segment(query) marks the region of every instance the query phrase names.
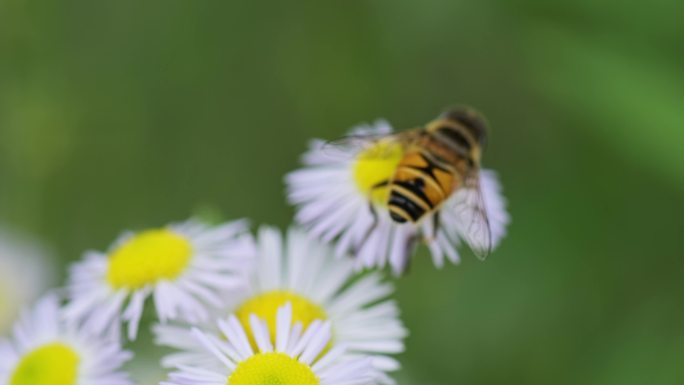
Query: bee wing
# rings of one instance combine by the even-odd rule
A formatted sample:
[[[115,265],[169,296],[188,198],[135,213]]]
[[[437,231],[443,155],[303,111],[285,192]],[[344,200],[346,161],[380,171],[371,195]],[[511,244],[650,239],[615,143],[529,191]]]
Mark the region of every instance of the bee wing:
[[[392,127],[385,120],[379,120],[371,124],[365,124],[358,126],[353,129],[345,136],[332,140],[327,141],[323,140],[319,140],[313,143],[314,147],[321,151],[325,156],[339,156],[353,154],[358,152],[377,141],[392,134]]]
[[[369,146],[377,140],[372,136],[367,137],[363,136],[354,135],[352,136],[347,136],[333,140],[314,139],[310,141],[308,151],[302,156],[302,160],[305,164],[312,165],[331,165],[338,164],[354,157],[367,146]]]
[[[484,260],[491,253],[493,246],[493,242],[492,231],[480,183],[479,173],[475,173],[474,175],[466,179],[464,187],[456,191],[455,203],[453,208],[456,216],[456,222],[460,235],[479,259]]]
[[[337,150],[358,151],[370,146],[378,141],[392,136],[392,134],[370,133],[352,133],[339,138],[323,142],[323,148],[325,149],[337,151]]]
[[[341,159],[345,159],[358,154],[363,151],[373,147],[379,142],[392,143],[390,142],[401,143],[401,137],[402,133],[389,134],[385,133],[354,133],[335,140],[329,141],[323,141],[319,144],[321,152],[327,157]],[[364,155],[374,158],[386,158],[393,154],[391,146],[376,147],[372,152]]]

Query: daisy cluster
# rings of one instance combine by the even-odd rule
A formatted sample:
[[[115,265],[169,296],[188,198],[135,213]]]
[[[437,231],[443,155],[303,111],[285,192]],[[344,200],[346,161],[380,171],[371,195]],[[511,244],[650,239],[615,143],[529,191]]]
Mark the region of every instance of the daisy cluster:
[[[66,287],[46,294],[20,316],[8,338],[0,341],[0,385],[133,385],[122,366],[134,356],[126,347],[137,338],[143,321],[151,319],[155,345],[169,352],[159,364],[169,371],[163,385],[360,385],[393,384],[392,373],[401,367],[395,355],[402,352],[407,331],[402,322],[397,302],[391,298],[395,288],[380,268],[389,265],[398,275],[406,266],[413,250],[406,247],[407,240],[420,239],[428,248],[436,265],[459,261],[458,246],[467,242],[465,218],[451,214],[451,208],[468,197],[457,192],[441,207],[441,228],[433,228],[430,219],[416,224],[400,224],[390,219],[379,202],[367,192],[368,176],[383,174],[397,166],[395,160],[367,161],[368,148],[354,147],[328,149],[321,141],[314,141],[304,157],[304,167],[286,176],[289,200],[297,207],[296,224],[284,231],[263,225],[253,234],[247,221],[240,220],[214,225],[194,220],[119,235],[107,250],[85,252],[82,259],[71,267]],[[480,185],[494,247],[504,235],[508,217],[495,173],[482,169]],[[360,129],[381,136],[392,130],[385,122]]]

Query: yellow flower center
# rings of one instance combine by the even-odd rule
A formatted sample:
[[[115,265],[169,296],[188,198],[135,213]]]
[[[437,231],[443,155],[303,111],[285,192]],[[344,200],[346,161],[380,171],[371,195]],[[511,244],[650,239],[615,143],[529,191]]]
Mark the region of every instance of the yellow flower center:
[[[59,343],[51,343],[38,348],[29,353],[22,358],[11,377],[10,385],[76,385],[77,381],[78,367],[80,359],[76,352],[66,345]]]
[[[387,186],[377,187],[392,178],[403,156],[403,148],[399,143],[389,140],[381,140],[358,155],[353,168],[354,178],[358,188],[364,195],[369,196],[374,203],[382,205],[386,205],[388,198],[389,190]]]
[[[107,279],[111,286],[118,288],[139,289],[149,284],[155,283],[161,280],[172,280],[176,278],[187,268],[192,256],[192,248],[190,243],[186,238],[166,229],[144,231],[135,236],[113,251],[109,257],[109,264]]]
[[[313,320],[326,320],[327,316],[323,308],[306,298],[290,291],[275,290],[258,295],[247,300],[236,311],[236,315],[246,330],[251,331],[249,324],[249,320],[250,314],[254,314],[267,322],[272,340],[275,341],[277,311],[281,307],[289,302],[292,307],[292,323],[301,322],[305,330]],[[250,331],[250,340],[254,343],[253,338]]]
[[[227,385],[320,385],[320,380],[309,366],[283,353],[264,353],[255,355],[240,363],[228,379]]]

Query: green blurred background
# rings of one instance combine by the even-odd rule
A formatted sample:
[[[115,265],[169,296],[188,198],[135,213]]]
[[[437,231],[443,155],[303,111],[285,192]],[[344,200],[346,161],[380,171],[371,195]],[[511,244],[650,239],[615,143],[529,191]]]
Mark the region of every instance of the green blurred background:
[[[250,217],[255,222],[287,226],[294,212],[285,203],[282,176],[296,167],[309,137],[339,138],[351,125],[384,117],[400,129],[424,123],[452,103],[471,103],[486,114],[493,126],[484,164],[500,172],[513,220],[507,239],[484,264],[465,252],[462,264],[436,271],[422,249],[410,275],[398,281],[398,296],[411,333],[398,380],[404,385],[489,384],[684,384],[684,245],[681,218],[684,213],[684,2],[676,0],[642,2],[506,0],[462,1],[408,0],[263,2],[177,1],[46,1],[0,0],[0,221],[38,236],[57,250],[63,270],[87,248],[104,249],[122,229],[156,226],[216,208],[227,218]]]

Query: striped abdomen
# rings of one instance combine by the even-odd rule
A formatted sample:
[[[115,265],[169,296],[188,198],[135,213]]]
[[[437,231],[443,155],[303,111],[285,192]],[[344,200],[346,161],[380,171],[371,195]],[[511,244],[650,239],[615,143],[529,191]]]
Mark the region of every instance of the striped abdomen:
[[[425,128],[406,134],[412,144],[399,164],[393,178],[390,182],[390,193],[388,205],[392,219],[400,223],[411,222],[416,223],[427,214],[437,209],[458,188],[466,181],[476,175],[480,165],[481,147],[486,140],[486,124],[483,117],[473,110],[466,108],[461,108],[448,111],[428,124]]]
[[[424,149],[417,149],[407,153],[403,158],[398,166],[390,185],[390,192],[388,206],[391,218],[396,222],[402,223],[409,222],[416,223],[427,214],[439,207],[442,202],[446,200],[459,184],[460,179],[453,168],[449,165],[436,159]]]

